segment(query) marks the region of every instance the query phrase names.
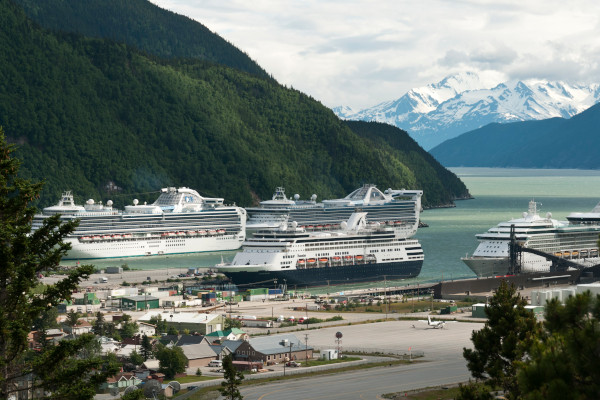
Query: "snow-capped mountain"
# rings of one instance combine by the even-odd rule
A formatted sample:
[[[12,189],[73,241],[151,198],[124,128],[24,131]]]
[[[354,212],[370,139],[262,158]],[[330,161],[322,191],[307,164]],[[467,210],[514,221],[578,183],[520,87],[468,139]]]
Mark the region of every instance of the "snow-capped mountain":
[[[423,147],[427,150],[446,140],[493,122],[509,122],[545,119],[555,117],[568,118],[587,109],[600,101],[600,85],[572,85],[562,82],[554,82],[534,79],[501,83],[488,78],[483,79],[476,73],[469,72],[447,77],[438,83],[411,90],[397,100],[390,101],[356,112],[347,107],[335,107],[334,112],[340,117],[346,119],[385,122],[405,130]]]

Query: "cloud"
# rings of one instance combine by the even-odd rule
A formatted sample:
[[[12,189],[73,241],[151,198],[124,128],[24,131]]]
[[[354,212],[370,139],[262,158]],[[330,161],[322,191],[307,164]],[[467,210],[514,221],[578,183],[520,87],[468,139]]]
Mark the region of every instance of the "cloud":
[[[569,81],[598,79],[600,51],[597,41],[600,25],[600,2],[589,0],[572,0],[568,2],[556,0],[431,0],[424,2],[404,0],[292,0],[281,2],[262,0],[151,0],[155,4],[195,19],[248,54],[281,83],[301,90],[331,107],[342,104],[362,108],[400,97],[410,89],[438,81],[451,74],[463,71],[494,71],[509,78],[524,79],[536,77]]]

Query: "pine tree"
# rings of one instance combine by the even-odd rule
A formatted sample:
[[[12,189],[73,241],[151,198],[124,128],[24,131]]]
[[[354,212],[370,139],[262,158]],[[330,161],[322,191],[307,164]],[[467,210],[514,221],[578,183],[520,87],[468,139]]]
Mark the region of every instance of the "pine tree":
[[[600,393],[600,323],[600,296],[592,297],[589,291],[567,299],[563,307],[556,298],[546,304],[544,330],[530,348],[529,357],[519,366],[518,381],[522,399],[596,399]]]
[[[107,365],[99,358],[85,360],[77,358],[77,353],[93,340],[88,336],[68,341],[62,341],[58,346],[47,346],[40,354],[28,350],[27,337],[34,322],[45,312],[65,300],[69,299],[80,281],[87,278],[94,270],[92,266],[81,266],[71,271],[67,277],[53,285],[46,286],[42,294],[35,294],[34,290],[40,283],[39,278],[40,274],[57,270],[60,260],[70,246],[62,241],[76,226],[76,222],[61,223],[59,216],[52,216],[46,219],[38,229],[32,232],[32,221],[37,209],[30,204],[39,197],[43,183],[34,183],[18,176],[20,161],[12,157],[16,147],[6,142],[4,131],[0,127],[0,399],[19,394],[18,383],[29,379],[33,389],[41,389],[51,393],[48,399],[92,399],[95,393],[96,386],[116,371],[115,365]]]
[[[244,377],[242,373],[235,368],[232,361],[232,357],[228,355],[223,358],[224,381],[221,383],[222,387],[219,390],[222,396],[229,400],[241,400],[244,398],[239,391],[239,387],[241,384]]]
[[[141,348],[141,354],[144,360],[145,361],[152,357],[153,355],[153,350],[152,345],[148,336],[147,335],[143,335],[142,339]]]
[[[510,398],[519,398],[519,393],[516,378],[516,362],[521,361],[525,355],[529,345],[538,333],[540,328],[532,312],[526,309],[527,301],[518,294],[514,285],[502,281],[486,309],[488,319],[484,326],[481,330],[473,332],[471,340],[475,349],[463,349],[463,355],[467,361],[467,365],[473,377],[483,381],[492,388],[500,388],[506,392]]]

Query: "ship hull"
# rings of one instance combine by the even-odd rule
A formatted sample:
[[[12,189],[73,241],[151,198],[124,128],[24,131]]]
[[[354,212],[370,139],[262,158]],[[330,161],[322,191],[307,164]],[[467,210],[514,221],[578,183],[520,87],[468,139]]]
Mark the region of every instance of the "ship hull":
[[[77,238],[67,240],[71,245],[71,249],[63,259],[66,260],[76,260],[156,256],[178,254],[185,254],[218,251],[236,250],[240,247],[245,238],[245,234],[239,234],[235,235],[227,235],[211,237],[191,237],[159,238],[128,240],[123,240],[89,243],[82,243]]]
[[[218,271],[226,275],[236,285],[248,287],[255,286],[264,287],[266,283],[271,283],[276,280],[280,284],[294,285],[310,287],[381,281],[386,280],[399,280],[417,277],[422,269],[423,260],[413,260],[400,262],[375,263],[341,266],[284,270],[253,269],[244,271],[238,270],[229,270],[225,267],[217,267]]]

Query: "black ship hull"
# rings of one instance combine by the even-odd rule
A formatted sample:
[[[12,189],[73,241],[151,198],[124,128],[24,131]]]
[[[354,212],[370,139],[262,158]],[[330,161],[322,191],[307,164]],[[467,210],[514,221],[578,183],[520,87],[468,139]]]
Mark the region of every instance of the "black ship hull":
[[[412,261],[381,263],[370,263],[354,265],[339,266],[285,270],[228,271],[224,268],[218,271],[224,274],[236,285],[242,287],[263,287],[271,285],[277,280],[277,284],[283,284],[310,287],[334,285],[389,280],[399,280],[417,277],[422,269],[423,260]]]

